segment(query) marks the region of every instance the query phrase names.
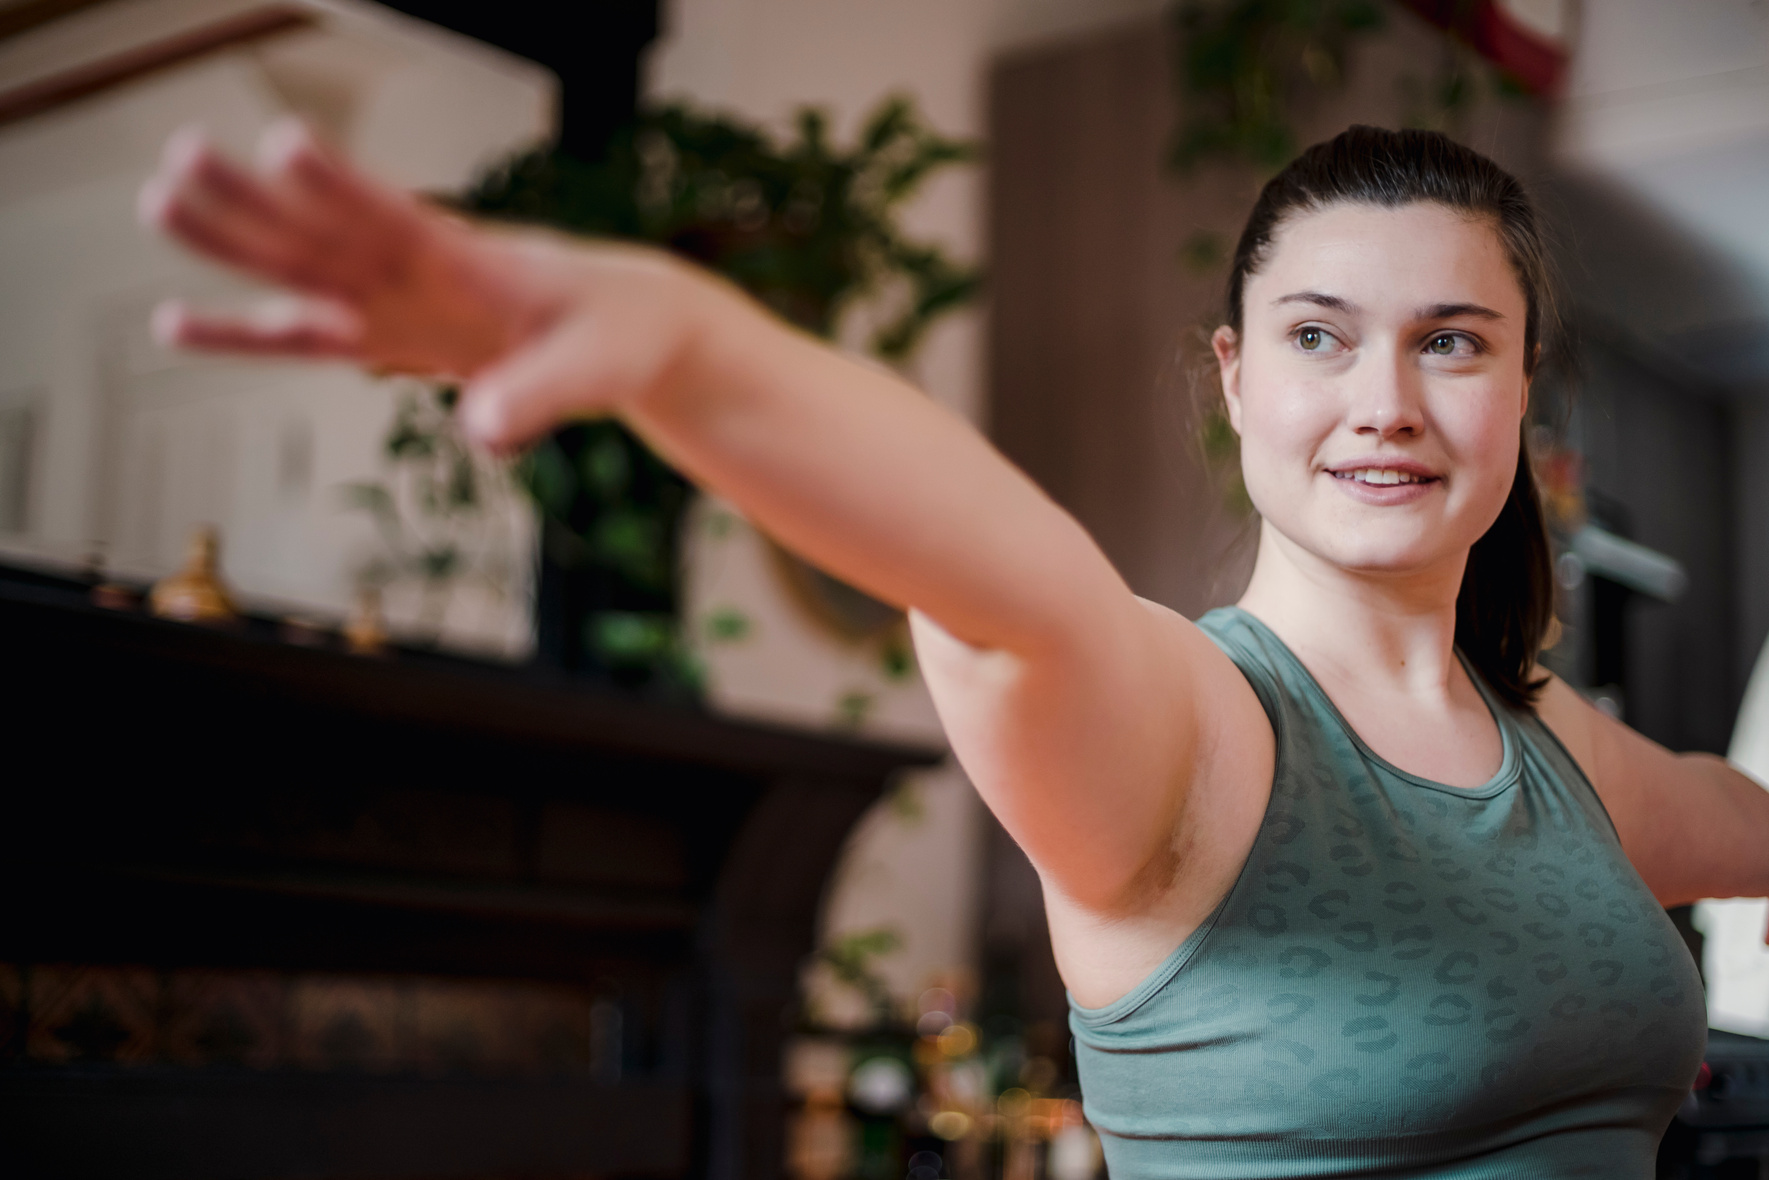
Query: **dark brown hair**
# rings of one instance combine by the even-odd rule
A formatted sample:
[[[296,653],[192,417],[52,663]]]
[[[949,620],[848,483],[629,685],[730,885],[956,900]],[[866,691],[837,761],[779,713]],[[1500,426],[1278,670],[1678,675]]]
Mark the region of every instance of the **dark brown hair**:
[[[1348,202],[1390,208],[1428,202],[1492,221],[1526,297],[1525,373],[1533,377],[1545,357],[1559,350],[1562,332],[1545,238],[1534,207],[1519,182],[1489,159],[1439,133],[1419,130],[1393,131],[1359,125],[1305,151],[1263,187],[1237,245],[1228,286],[1226,323],[1240,336],[1245,282],[1266,261],[1276,232],[1288,217]],[[1531,709],[1546,680],[1532,675],[1553,611],[1551,556],[1543,513],[1522,433],[1511,491],[1496,521],[1472,547],[1456,604],[1456,643],[1497,694],[1516,707]]]

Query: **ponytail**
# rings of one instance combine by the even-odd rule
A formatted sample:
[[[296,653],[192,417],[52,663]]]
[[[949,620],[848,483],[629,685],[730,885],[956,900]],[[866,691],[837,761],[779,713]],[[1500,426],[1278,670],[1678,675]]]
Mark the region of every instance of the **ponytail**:
[[[1509,496],[1492,526],[1471,548],[1456,603],[1455,643],[1498,695],[1515,707],[1532,708],[1547,678],[1536,674],[1536,660],[1554,611],[1552,560],[1542,508],[1526,447],[1520,440],[1517,468]]]

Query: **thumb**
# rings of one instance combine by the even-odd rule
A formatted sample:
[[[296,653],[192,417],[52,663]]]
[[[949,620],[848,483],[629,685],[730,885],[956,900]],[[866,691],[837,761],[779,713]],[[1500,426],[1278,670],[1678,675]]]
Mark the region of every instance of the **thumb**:
[[[596,347],[597,324],[587,316],[561,321],[538,338],[480,372],[463,386],[459,422],[468,442],[497,454],[515,451],[545,435],[563,422],[608,411],[617,399],[621,382],[609,363],[609,349]]]

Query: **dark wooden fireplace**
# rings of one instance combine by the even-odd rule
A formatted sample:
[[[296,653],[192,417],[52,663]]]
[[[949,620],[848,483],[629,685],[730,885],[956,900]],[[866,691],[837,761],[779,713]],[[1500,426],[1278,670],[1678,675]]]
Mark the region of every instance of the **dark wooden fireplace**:
[[[212,1178],[778,1176],[782,1162],[781,1044],[797,1017],[797,985],[824,880],[852,823],[900,769],[935,762],[938,752],[791,732],[595,690],[574,681],[413,653],[378,660],[290,641],[265,621],[214,631],[91,606],[83,584],[14,572],[0,578],[0,640],[8,699],[0,931],[0,1173],[19,1176]]]

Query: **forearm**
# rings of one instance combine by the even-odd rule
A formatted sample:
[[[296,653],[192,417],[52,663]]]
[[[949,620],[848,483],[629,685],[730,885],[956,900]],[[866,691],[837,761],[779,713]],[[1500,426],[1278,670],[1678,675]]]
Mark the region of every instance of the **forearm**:
[[[1680,757],[1708,800],[1704,838],[1700,842],[1702,853],[1700,897],[1769,897],[1769,790],[1717,755],[1697,753]]]
[[[633,427],[695,480],[732,500],[765,532],[824,568],[887,601],[921,610],[955,635],[978,647],[1025,650],[1050,640],[1087,606],[1116,601],[1131,610],[1130,593],[1084,531],[962,419],[889,374],[856,362],[747,306],[721,308],[672,371],[622,412]]]

